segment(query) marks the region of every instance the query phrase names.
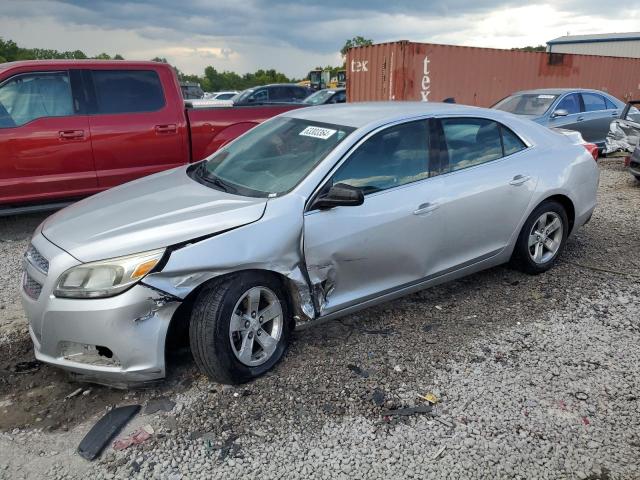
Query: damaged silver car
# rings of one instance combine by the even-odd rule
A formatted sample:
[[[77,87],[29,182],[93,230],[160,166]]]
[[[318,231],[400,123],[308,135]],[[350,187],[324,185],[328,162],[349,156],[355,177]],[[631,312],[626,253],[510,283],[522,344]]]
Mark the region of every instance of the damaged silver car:
[[[127,384],[151,381],[165,376],[165,346],[176,326],[187,326],[191,349],[199,368],[217,382],[233,383],[247,381],[271,369],[283,355],[295,324],[332,318],[509,261],[526,272],[539,274],[554,265],[569,235],[589,219],[595,207],[599,172],[590,152],[570,138],[505,112],[448,104],[392,102],[325,106],[290,111],[256,127],[204,161],[130,182],[77,203],[51,216],[38,228],[25,255],[22,295],[37,358],[100,383]]]

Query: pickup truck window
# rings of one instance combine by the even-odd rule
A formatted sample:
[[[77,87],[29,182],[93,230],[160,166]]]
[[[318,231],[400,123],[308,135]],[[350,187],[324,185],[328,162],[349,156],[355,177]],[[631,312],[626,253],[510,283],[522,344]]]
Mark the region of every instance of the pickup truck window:
[[[68,116],[74,114],[72,95],[67,72],[43,72],[16,75],[0,86],[0,128],[8,128],[20,126],[39,118],[46,117]]]
[[[102,114],[136,113],[157,111],[164,107],[165,100],[160,80],[156,72],[149,70],[93,70],[92,73],[97,102],[97,113]]]

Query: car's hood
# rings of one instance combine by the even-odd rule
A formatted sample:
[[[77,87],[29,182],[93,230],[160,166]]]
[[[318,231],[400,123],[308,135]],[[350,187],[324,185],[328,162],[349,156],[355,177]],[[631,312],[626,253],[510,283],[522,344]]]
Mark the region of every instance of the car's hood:
[[[185,166],[176,169],[160,173],[125,184],[81,201],[58,212],[47,219],[42,228],[43,235],[55,244],[83,262],[99,260],[160,248],[241,226],[258,220],[263,215],[267,200],[229,194],[197,183],[187,175]]]

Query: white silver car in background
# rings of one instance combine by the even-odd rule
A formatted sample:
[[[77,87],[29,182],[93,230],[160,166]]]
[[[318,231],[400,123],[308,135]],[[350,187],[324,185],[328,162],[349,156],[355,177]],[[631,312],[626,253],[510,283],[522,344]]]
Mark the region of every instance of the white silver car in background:
[[[338,317],[387,300],[507,262],[528,273],[542,273],[555,263],[569,235],[588,221],[596,205],[599,170],[588,149],[565,136],[505,112],[448,104],[394,102],[335,105],[293,110],[257,126],[204,161],[134,181],[82,201],[53,215],[36,230],[26,256],[22,295],[37,358],[101,383],[128,384],[160,379],[165,375],[165,344],[176,328],[188,328],[192,353],[200,368],[215,381],[238,383],[267,372],[283,355],[295,323]]]

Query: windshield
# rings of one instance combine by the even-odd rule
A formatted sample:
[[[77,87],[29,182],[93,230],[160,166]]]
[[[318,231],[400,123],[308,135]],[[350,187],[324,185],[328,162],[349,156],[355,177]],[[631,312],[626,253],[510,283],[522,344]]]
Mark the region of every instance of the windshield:
[[[493,108],[520,115],[542,115],[548,110],[557,97],[557,95],[551,94],[543,94],[529,93],[527,94],[519,94],[513,95],[502,100],[493,106]]]
[[[249,96],[253,93],[254,93],[255,89],[246,89],[238,94],[233,98],[234,102],[239,103],[246,101]]]
[[[217,189],[244,196],[265,197],[285,193],[294,187],[330,152],[352,132],[354,128],[285,117],[270,120],[261,124],[217,152],[197,166],[192,172],[193,177],[202,183]]]
[[[324,104],[335,92],[332,90],[320,90],[303,100],[303,103],[307,104],[314,105]]]

